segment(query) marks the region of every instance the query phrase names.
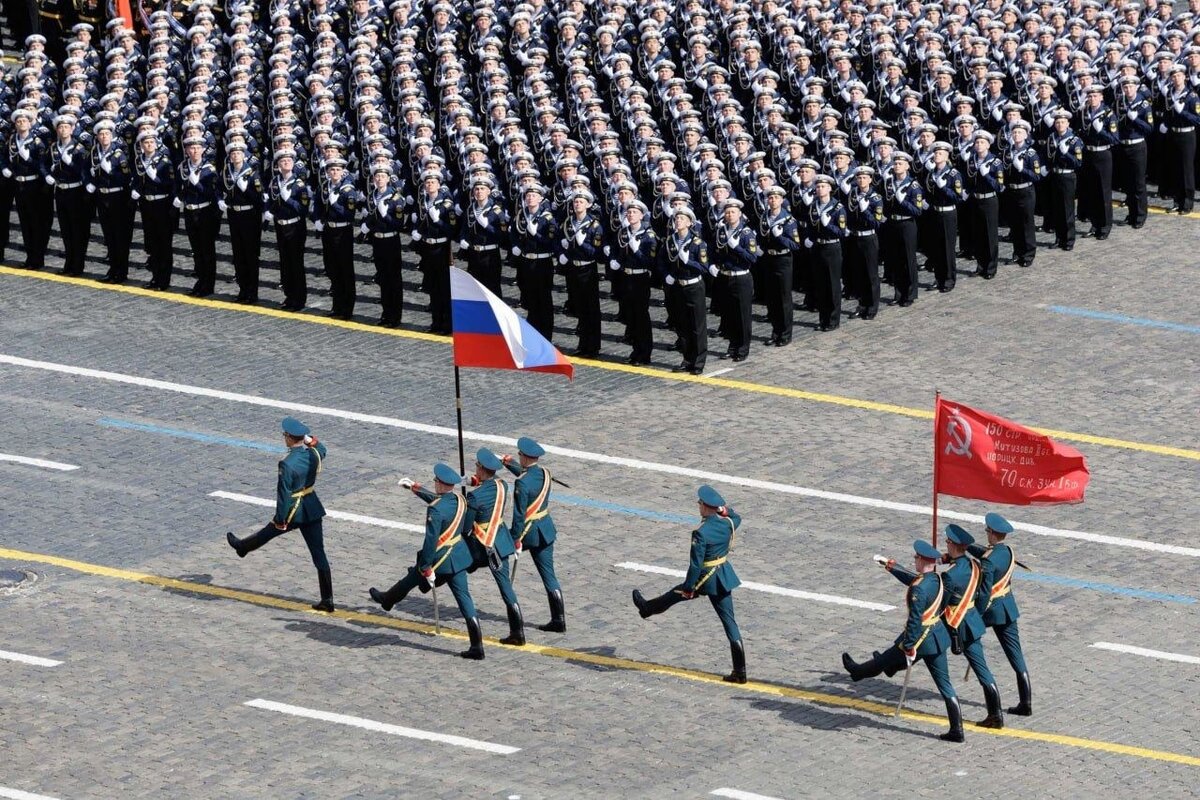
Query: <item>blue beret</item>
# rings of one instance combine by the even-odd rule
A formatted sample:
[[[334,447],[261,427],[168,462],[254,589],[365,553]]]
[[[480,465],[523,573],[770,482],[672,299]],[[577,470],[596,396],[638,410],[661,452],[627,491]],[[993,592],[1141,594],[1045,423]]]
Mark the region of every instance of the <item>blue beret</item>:
[[[945,530],[946,536],[949,541],[962,546],[970,545],[974,543],[974,538],[963,528],[956,524],[948,524]]]
[[[710,507],[717,508],[724,506],[725,502],[721,495],[715,489],[708,485],[702,485],[698,490],[697,495],[700,502]]]
[[[913,544],[913,548],[916,555],[931,560],[940,560],[941,556],[940,552],[928,542],[924,540],[915,540]]]
[[[454,469],[443,463],[439,463],[435,465],[433,472],[436,479],[441,482],[450,485],[457,485],[461,480],[461,476]]]
[[[477,463],[486,469],[493,471],[497,471],[503,467],[501,460],[488,448],[480,448],[477,453],[476,458]]]
[[[533,439],[529,437],[521,437],[517,442],[518,451],[525,456],[533,458],[541,458],[545,453],[545,449]]]
[[[985,517],[985,524],[988,529],[998,534],[1006,535],[1012,533],[1014,529],[1011,523],[1003,516],[995,512],[990,512]]]
[[[294,418],[289,416],[283,419],[282,424],[282,429],[284,433],[294,437],[302,437],[310,434],[310,428]]]

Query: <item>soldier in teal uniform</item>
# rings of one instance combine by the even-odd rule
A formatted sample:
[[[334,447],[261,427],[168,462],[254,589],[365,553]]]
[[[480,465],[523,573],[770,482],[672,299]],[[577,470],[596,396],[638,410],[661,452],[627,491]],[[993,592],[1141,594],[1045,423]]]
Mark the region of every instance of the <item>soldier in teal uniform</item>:
[[[677,603],[701,595],[707,595],[721,622],[730,643],[733,669],[723,680],[741,685],[747,682],[744,644],[735,617],[732,590],[741,584],[728,559],[741,518],[711,486],[703,485],[697,490],[701,524],[692,534],[689,569],[682,583],[662,595],[646,600],[638,589],[632,593],[634,603],[643,619],[663,612]]]
[[[945,593],[942,578],[936,572],[936,565],[942,555],[928,542],[917,540],[914,544],[916,574],[897,566],[894,559],[880,560],[881,565],[901,582],[909,586],[906,596],[908,618],[904,630],[891,646],[881,653],[876,651],[871,659],[861,664],[857,663],[846,653],[842,654],[842,664],[854,682],[884,674],[890,678],[918,660],[924,661],[946,705],[950,730],[939,737],[945,741],[964,742],[961,708],[949,675],[946,652],[950,645],[950,637],[941,615],[945,605]]]
[[[519,646],[525,645],[523,617],[511,580],[511,568],[509,559],[516,551],[511,534],[503,518],[505,505],[510,490],[506,483],[495,475],[504,464],[489,448],[481,448],[477,453],[475,473],[469,481],[475,487],[468,497],[467,521],[468,529],[468,543],[473,557],[474,569],[487,566],[491,571],[505,604],[510,628],[510,635],[500,640],[504,644]]]
[[[549,513],[549,501],[552,477],[547,469],[537,462],[545,453],[544,448],[530,437],[521,437],[517,443],[519,457],[515,460],[507,454],[501,457],[503,464],[517,477],[514,484],[512,525],[510,529],[518,556],[523,551],[528,553],[541,578],[548,597],[552,620],[548,624],[537,626],[540,630],[561,633],[566,631],[564,603],[560,585],[554,570],[553,554],[557,533],[555,524]]]
[[[406,477],[399,484],[428,503],[424,544],[417,554],[416,563],[402,579],[384,593],[373,587],[369,591],[370,598],[388,612],[415,588],[426,594],[434,586],[448,584],[467,626],[471,648],[459,654],[465,659],[479,660],[484,658],[482,634],[474,603],[469,591],[467,574],[473,563],[472,555],[464,538],[468,523],[467,500],[453,489],[461,482],[461,476],[447,465],[440,463],[434,466],[433,493]]]
[[[227,543],[242,557],[288,531],[299,528],[318,573],[321,600],[312,606],[316,611],[333,612],[331,572],[324,548],[322,520],[326,512],[315,492],[315,484],[327,452],[326,446],[312,436],[309,427],[290,416],[282,421],[283,437],[289,453],[279,462],[276,510],[272,521],[250,537],[239,539],[231,532],[227,532]]]
[[[1011,523],[1000,514],[993,512],[986,515],[985,520],[988,548],[975,544],[968,545],[967,551],[980,561],[983,573],[976,605],[982,609],[982,619],[985,626],[993,629],[1010,664],[1016,673],[1019,695],[1019,705],[1007,709],[1008,713],[1020,716],[1031,716],[1031,684],[1021,645],[1017,623],[1019,612],[1011,587],[1011,579],[1016,566],[1015,552],[1004,540],[1013,530]]]
[[[1004,723],[999,692],[993,676],[987,664],[981,639],[986,629],[977,605],[980,589],[986,594],[991,588],[984,583],[984,574],[980,564],[968,555],[967,548],[975,541],[966,530],[955,524],[946,526],[947,552],[942,561],[952,565],[943,574],[946,597],[945,620],[951,636],[952,652],[964,654],[984,691],[988,716],[977,724],[985,728],[1002,728]]]

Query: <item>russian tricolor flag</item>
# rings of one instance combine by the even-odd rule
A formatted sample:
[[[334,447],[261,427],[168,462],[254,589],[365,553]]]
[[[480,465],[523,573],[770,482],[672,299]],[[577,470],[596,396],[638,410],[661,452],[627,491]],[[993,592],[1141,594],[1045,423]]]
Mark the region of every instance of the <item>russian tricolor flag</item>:
[[[513,310],[462,269],[450,267],[454,363],[456,367],[474,367],[559,373],[573,379],[573,364]]]

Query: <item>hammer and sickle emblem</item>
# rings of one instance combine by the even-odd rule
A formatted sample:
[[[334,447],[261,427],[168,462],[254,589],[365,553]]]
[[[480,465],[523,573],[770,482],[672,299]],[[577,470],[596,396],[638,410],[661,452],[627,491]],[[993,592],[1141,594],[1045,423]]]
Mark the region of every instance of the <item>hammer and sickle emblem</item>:
[[[972,430],[970,425],[957,408],[951,408],[946,430],[947,441],[944,453],[965,456],[969,459],[973,456],[970,449],[972,438]]]

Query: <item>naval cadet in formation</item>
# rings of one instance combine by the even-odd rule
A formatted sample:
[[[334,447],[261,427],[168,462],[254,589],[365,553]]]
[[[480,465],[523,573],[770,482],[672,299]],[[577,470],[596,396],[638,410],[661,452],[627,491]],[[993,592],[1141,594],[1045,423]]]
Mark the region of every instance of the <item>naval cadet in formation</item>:
[[[548,598],[551,619],[548,624],[537,626],[540,630],[561,633],[566,632],[565,609],[561,586],[555,573],[553,556],[557,532],[549,507],[552,478],[551,474],[539,460],[546,454],[544,448],[531,437],[521,437],[517,443],[517,459],[507,454],[500,457],[505,467],[515,475],[511,531],[515,548],[512,577],[514,581],[518,556],[522,552],[528,553],[541,579]]]
[[[283,439],[288,449],[286,456],[279,462],[276,509],[272,520],[256,533],[241,540],[228,531],[225,538],[241,559],[287,531],[300,530],[318,573],[320,601],[312,606],[315,611],[333,612],[331,570],[324,548],[322,520],[326,512],[315,491],[316,480],[321,471],[327,452],[326,446],[313,436],[308,426],[292,417],[287,417],[282,422]]]
[[[407,478],[400,480],[400,486],[407,489],[427,503],[424,543],[416,556],[416,563],[399,581],[385,592],[371,586],[368,596],[388,612],[415,588],[425,593],[447,583],[466,624],[470,643],[469,649],[460,654],[463,658],[481,661],[484,657],[482,633],[475,606],[469,590],[468,573],[473,567],[473,557],[464,537],[468,528],[467,499],[455,490],[462,480],[458,473],[442,462],[434,466],[433,492]]]
[[[742,517],[726,504],[721,495],[711,486],[702,485],[696,495],[702,523],[692,533],[689,568],[683,582],[660,596],[646,599],[638,589],[632,592],[633,601],[643,619],[662,613],[677,603],[703,595],[707,595],[722,624],[731,647],[732,672],[723,678],[727,682],[745,684],[747,680],[744,643],[736,621],[732,592],[741,583],[728,559]]]

